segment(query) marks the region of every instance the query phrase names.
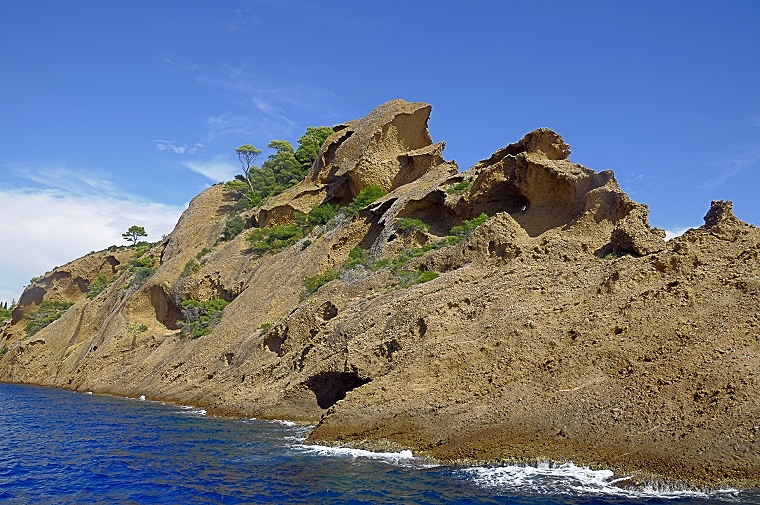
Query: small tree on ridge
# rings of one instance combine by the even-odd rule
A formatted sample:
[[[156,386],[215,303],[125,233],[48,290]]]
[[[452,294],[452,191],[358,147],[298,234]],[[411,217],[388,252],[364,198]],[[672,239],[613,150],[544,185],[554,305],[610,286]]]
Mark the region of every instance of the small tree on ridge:
[[[136,244],[140,238],[147,237],[147,234],[144,227],[134,225],[129,228],[127,232],[123,233],[122,236],[125,240],[134,242],[132,245],[136,245]]]

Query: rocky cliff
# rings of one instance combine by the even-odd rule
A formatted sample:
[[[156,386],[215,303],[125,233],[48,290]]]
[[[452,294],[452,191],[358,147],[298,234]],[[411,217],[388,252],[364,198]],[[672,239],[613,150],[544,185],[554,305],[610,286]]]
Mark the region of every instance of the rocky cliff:
[[[0,379],[198,405],[216,414],[279,418],[316,423],[309,440],[353,445],[410,447],[421,454],[448,460],[566,460],[712,485],[728,482],[746,486],[760,483],[760,230],[734,217],[729,202],[713,201],[702,226],[666,243],[663,231],[649,227],[647,207],[630,200],[609,170],[599,173],[569,161],[570,147],[553,131],[539,128],[463,172],[442,157],[444,143],[433,143],[427,129],[430,105],[393,100],[361,119],[341,124],[325,143],[306,180],[242,216],[252,230],[288,224],[320,204],[349,205],[367,186],[379,186],[388,192],[353,216],[344,212],[279,252],[254,249],[244,233],[229,241],[219,240],[234,203],[235,191],[219,184],[195,197],[169,237],[146,252],[95,253],[45,275],[27,288],[0,343],[7,350],[0,360]],[[229,301],[209,333],[195,338],[180,329],[191,315],[187,301]],[[32,336],[26,336],[24,317],[47,299],[76,302],[62,317]],[[93,297],[89,285],[104,272],[110,282]]]

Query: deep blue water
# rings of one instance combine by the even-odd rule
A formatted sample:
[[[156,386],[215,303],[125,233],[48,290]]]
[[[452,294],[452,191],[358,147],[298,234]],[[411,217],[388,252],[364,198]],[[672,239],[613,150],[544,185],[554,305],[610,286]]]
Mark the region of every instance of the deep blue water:
[[[594,472],[570,465],[531,467],[470,468],[433,464],[407,453],[381,454],[307,446],[302,443],[308,429],[277,422],[209,418],[193,408],[84,394],[38,387],[0,384],[0,503],[68,504],[103,503],[153,504],[200,503],[249,504],[257,503],[360,504],[657,504],[760,503],[760,492],[725,492],[708,496],[673,492],[633,492],[617,489],[608,472]]]

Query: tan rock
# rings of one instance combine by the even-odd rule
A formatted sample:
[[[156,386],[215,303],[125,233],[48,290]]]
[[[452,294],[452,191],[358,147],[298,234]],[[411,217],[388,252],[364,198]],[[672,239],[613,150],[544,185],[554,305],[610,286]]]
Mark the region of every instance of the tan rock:
[[[243,234],[228,242],[216,242],[232,207],[224,186],[211,187],[193,200],[168,239],[151,250],[157,271],[139,287],[125,269],[101,296],[88,301],[74,280],[46,280],[46,293],[78,291],[77,303],[60,319],[27,340],[18,323],[5,330],[7,351],[0,359],[0,379],[199,405],[216,414],[279,418],[316,423],[309,441],[378,447],[406,447],[440,459],[518,460],[557,459],[709,485],[757,486],[760,481],[759,378],[760,230],[733,217],[729,202],[714,202],[704,226],[664,243],[661,231],[649,227],[646,207],[629,199],[609,171],[598,173],[568,160],[569,146],[554,132],[540,128],[464,172],[442,159],[426,130],[429,105],[392,101],[361,120],[348,122],[327,141],[309,177],[247,219],[258,226],[282,222],[325,201],[347,204],[362,187],[378,183],[390,191],[355,218],[342,217],[276,254],[254,255]],[[219,323],[209,335],[190,340],[178,331],[183,300],[230,300]],[[449,231],[483,212],[490,218],[456,244],[445,245]],[[431,281],[402,287],[399,271],[429,270],[439,275]],[[337,278],[306,294],[304,280],[332,271]],[[341,269],[356,245],[368,251],[366,264]],[[93,263],[79,275],[88,282],[102,269]],[[424,227],[402,230],[402,218],[420,219]],[[34,299],[34,284],[23,300]]]

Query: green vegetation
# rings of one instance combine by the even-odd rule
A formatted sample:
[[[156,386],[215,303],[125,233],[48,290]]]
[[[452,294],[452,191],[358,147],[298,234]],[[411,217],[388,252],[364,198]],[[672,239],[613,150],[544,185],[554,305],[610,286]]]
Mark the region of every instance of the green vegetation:
[[[378,199],[387,194],[387,192],[382,187],[375,185],[371,185],[366,187],[356,196],[351,204],[347,207],[346,211],[348,215],[354,217],[358,215],[360,211]]]
[[[133,321],[129,321],[125,324],[125,328],[131,336],[136,336],[141,333],[145,332],[149,329],[145,324],[141,324]]]
[[[439,274],[433,271],[419,270],[402,270],[395,273],[400,280],[400,286],[405,288],[415,284],[423,283],[437,278]]]
[[[269,143],[267,147],[276,151],[274,154],[270,155],[262,165],[261,170],[273,174],[277,187],[273,190],[280,192],[288,187],[295,185],[303,179],[306,174],[301,168],[300,164],[294,155],[295,151],[290,143],[284,140],[274,140]]]
[[[224,229],[222,233],[222,240],[226,241],[230,241],[242,232],[245,228],[245,222],[240,215],[236,215],[226,221]]]
[[[142,286],[155,271],[155,269],[151,267],[142,267],[135,270],[135,277],[131,285],[136,289]]]
[[[364,264],[368,256],[368,251],[364,249],[357,245],[349,253],[349,257],[343,267],[344,270],[348,270],[357,266],[360,264]]]
[[[179,322],[181,325],[181,334],[187,336],[192,339],[208,335],[221,319],[223,310],[230,303],[225,300],[218,298],[204,301],[194,300],[187,300],[182,303],[182,312],[184,320]]]
[[[70,302],[66,302],[49,300],[43,300],[36,310],[30,312],[23,317],[28,321],[26,328],[26,332],[27,336],[31,336],[61,317],[74,303]]]
[[[200,264],[195,258],[191,258],[185,265],[182,272],[181,271],[180,277],[188,277],[196,273],[200,270]]]
[[[249,208],[260,204],[265,196],[261,196],[260,191],[257,191],[257,186],[254,182],[255,177],[259,169],[253,164],[262,152],[251,144],[245,144],[235,150],[242,167],[243,175],[236,175],[236,179],[244,183],[248,186],[249,191],[245,196],[249,202]]]
[[[307,128],[306,132],[298,139],[299,146],[295,153],[295,157],[301,165],[302,169],[307,173],[312,164],[317,157],[323,143],[335,131],[331,128],[326,126],[315,127],[313,126]]]
[[[418,230],[426,232],[429,231],[429,225],[418,219],[414,218],[400,218],[395,221],[399,230],[406,233],[411,232]]]
[[[130,266],[137,268],[152,268],[153,264],[153,260],[148,256],[134,256],[130,261]]]
[[[272,322],[265,322],[261,324],[260,329],[265,333],[269,331],[274,325]]]
[[[339,208],[337,204],[324,203],[315,207],[309,212],[307,221],[310,226],[319,226],[327,224],[331,220],[338,214]]]
[[[133,246],[137,244],[139,238],[148,237],[144,227],[134,225],[129,228],[126,232],[121,235],[125,240],[133,242]]]
[[[203,247],[196,255],[196,259],[202,262],[203,262],[203,258],[208,254],[212,252],[212,249],[205,247]]]
[[[96,280],[93,280],[88,286],[88,291],[85,298],[91,299],[95,298],[99,294],[112,282],[103,274],[99,274]]]
[[[6,354],[8,350],[7,346],[5,346],[1,349],[0,350],[0,358]]]
[[[322,286],[327,283],[340,277],[340,271],[330,269],[316,276],[312,277],[307,277],[305,280],[305,285],[307,293],[308,294],[314,293]]]
[[[462,181],[449,188],[446,192],[449,194],[463,195],[465,193],[471,188],[473,182],[466,181]]]
[[[258,254],[263,254],[267,252],[271,252],[276,253],[290,246],[305,235],[304,227],[297,224],[289,224],[265,228],[255,228],[250,231],[246,238],[251,243],[251,251]]]
[[[13,306],[15,305],[15,300],[11,305],[10,310],[8,306],[8,302],[4,302],[4,304],[0,304],[0,323],[6,320],[11,319],[12,315]]]
[[[455,244],[459,242],[467,235],[473,231],[487,220],[488,216],[484,213],[482,213],[478,216],[470,220],[465,220],[463,225],[459,226],[453,226],[450,232],[452,234],[447,239],[447,244]]]
[[[236,180],[226,185],[229,189],[241,192],[243,204],[234,206],[233,210],[238,212],[247,208],[259,207],[267,197],[276,195],[299,182],[305,177],[312,162],[316,157],[323,142],[333,131],[328,127],[309,127],[307,131],[299,140],[299,146],[297,152],[286,140],[272,140],[267,147],[276,150],[258,168],[254,163],[263,152],[251,144],[245,144],[236,149],[243,173],[236,176]]]
[[[155,271],[152,258],[146,254],[152,246],[146,242],[139,242],[134,247],[134,254],[129,263],[129,272],[136,274],[131,284],[131,288],[135,290],[144,284],[147,280]]]

